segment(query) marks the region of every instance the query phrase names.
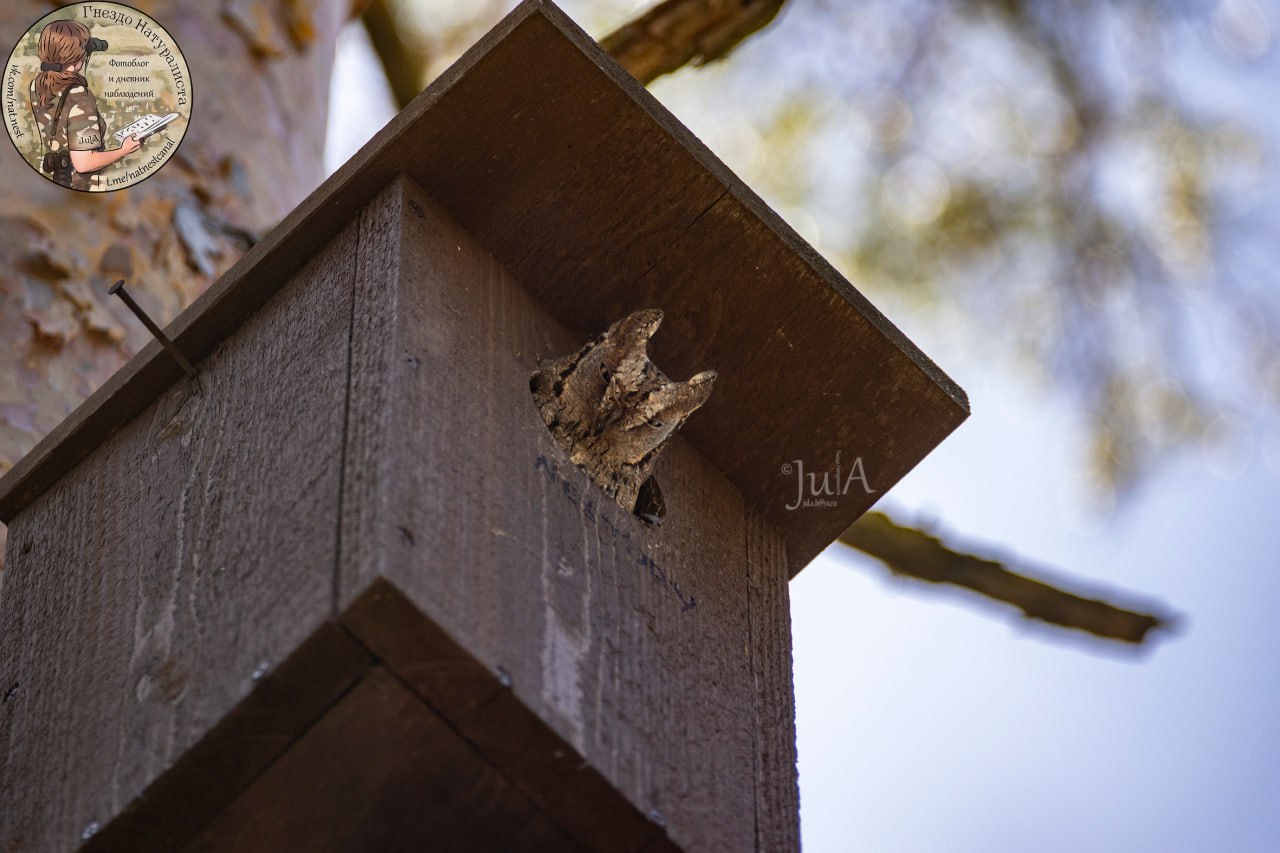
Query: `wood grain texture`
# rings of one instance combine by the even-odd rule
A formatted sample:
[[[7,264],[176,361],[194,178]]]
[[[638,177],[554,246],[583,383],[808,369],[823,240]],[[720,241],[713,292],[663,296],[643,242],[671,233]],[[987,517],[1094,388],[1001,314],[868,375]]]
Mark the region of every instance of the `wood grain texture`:
[[[656,850],[665,840],[665,833],[636,809],[565,741],[514,696],[497,675],[469,654],[390,583],[380,578],[358,597],[341,617],[342,622],[378,659],[542,812],[587,849],[599,852]]]
[[[584,849],[538,812],[534,806],[427,707],[384,669],[375,666],[347,696],[185,849],[189,853],[241,850],[286,853],[430,851],[575,851]]]
[[[776,529],[758,513],[749,509],[746,522],[746,537],[752,680],[756,769],[756,812],[755,833],[757,850],[796,850],[800,849],[798,784],[789,597],[786,545]]]
[[[19,686],[0,711],[0,777],[9,782],[0,827],[0,849],[63,850],[77,844],[86,825],[107,823],[244,698],[253,686],[255,669],[277,665],[331,614],[355,236],[354,227],[340,236],[199,365],[202,395],[188,381],[172,386],[12,520],[0,610],[0,682]]]
[[[334,623],[325,623],[278,668],[266,675],[239,705],[81,849],[86,853],[117,851],[144,853],[176,850],[191,840],[226,807],[354,685],[373,663],[368,651]]]
[[[547,316],[510,275],[407,177],[392,185],[362,216],[343,505],[340,607],[345,608],[380,575],[395,584],[413,603],[493,672],[505,672],[517,700],[535,711],[645,814],[665,823],[673,841],[689,849],[740,850],[754,848],[757,784],[795,785],[793,771],[757,781],[751,629],[745,500],[721,472],[679,435],[671,441],[655,472],[666,498],[667,516],[655,529],[621,508],[570,462],[540,419],[527,380],[538,359],[570,350],[577,337]],[[786,630],[771,637],[785,646],[773,655],[790,655]],[[785,620],[785,591],[781,611],[756,617]]]
[[[686,438],[784,534],[793,575],[968,416],[963,392],[587,36],[547,0],[528,0],[422,94],[173,324],[169,332],[187,353],[201,357],[232,331],[302,259],[315,253],[397,173],[408,173],[527,289],[534,302],[571,332],[570,349],[628,312],[659,303],[669,314],[654,344],[654,359],[678,379],[711,365],[723,376],[707,405],[688,424]],[[8,519],[106,436],[149,402],[178,374],[150,347],[0,481],[0,519]],[[796,485],[778,469],[798,458],[812,471],[830,466],[837,450],[848,460],[861,455],[874,492],[847,494],[833,507],[788,513]]]

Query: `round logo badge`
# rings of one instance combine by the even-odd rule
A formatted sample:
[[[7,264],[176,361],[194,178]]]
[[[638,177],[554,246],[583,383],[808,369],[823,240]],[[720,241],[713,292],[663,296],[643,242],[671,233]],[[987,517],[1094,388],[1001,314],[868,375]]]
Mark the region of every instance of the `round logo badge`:
[[[149,15],[119,3],[82,2],[64,6],[40,19],[21,37],[9,57],[0,87],[5,127],[17,151],[34,170],[55,183],[73,190],[100,192],[123,189],[144,180],[162,167],[175,152],[187,129],[192,105],[191,83],[187,63],[171,35]]]

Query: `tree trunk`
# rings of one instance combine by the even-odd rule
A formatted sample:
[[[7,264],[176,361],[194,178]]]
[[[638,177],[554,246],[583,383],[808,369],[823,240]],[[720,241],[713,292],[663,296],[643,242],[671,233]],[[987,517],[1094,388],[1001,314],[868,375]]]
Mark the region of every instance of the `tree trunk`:
[[[34,173],[14,151],[0,152],[0,473],[4,472],[150,339],[148,333],[105,290],[114,279],[125,278],[138,300],[162,327],[170,321],[268,229],[308,194],[323,177],[323,149],[334,42],[342,25],[354,12],[352,0],[162,0],[135,4],[165,27],[181,47],[190,69],[193,101],[190,125],[178,151],[164,168],[138,185],[117,192],[88,194],[68,191]],[[50,10],[50,3],[26,0],[0,6],[0,31],[16,37]],[[0,562],[5,532],[0,527]]]

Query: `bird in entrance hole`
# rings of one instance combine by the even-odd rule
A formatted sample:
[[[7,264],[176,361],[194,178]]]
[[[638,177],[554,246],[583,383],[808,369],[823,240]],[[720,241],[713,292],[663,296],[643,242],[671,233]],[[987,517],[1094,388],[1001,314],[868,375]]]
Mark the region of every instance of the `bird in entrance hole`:
[[[634,312],[611,325],[608,330],[572,355],[539,364],[529,381],[535,403],[549,430],[575,463],[585,469],[591,479],[623,507],[653,521],[661,511],[662,497],[651,477],[657,456],[673,434],[709,397],[717,373],[705,370],[682,382],[670,380],[649,358],[646,345],[664,316],[657,308]]]

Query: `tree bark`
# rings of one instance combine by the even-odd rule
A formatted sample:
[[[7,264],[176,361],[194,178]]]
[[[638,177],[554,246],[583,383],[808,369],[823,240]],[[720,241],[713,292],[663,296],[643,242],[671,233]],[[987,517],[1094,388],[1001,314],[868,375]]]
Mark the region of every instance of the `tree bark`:
[[[308,194],[323,177],[323,150],[333,49],[339,30],[354,11],[351,0],[162,0],[135,4],[169,30],[183,52],[190,70],[193,101],[190,126],[177,152],[163,169],[138,185],[114,193],[72,193],[39,176],[12,151],[0,155],[0,471],[4,472],[150,339],[148,333],[105,290],[114,279],[125,278],[141,305],[164,327],[269,228]],[[17,36],[50,10],[50,3],[26,0],[0,6],[0,31]]]
[[[689,64],[702,65],[725,57],[744,40],[771,22],[784,4],[784,0],[665,0],[601,40],[601,46],[612,55],[642,83],[647,85],[661,75],[675,71]]]

